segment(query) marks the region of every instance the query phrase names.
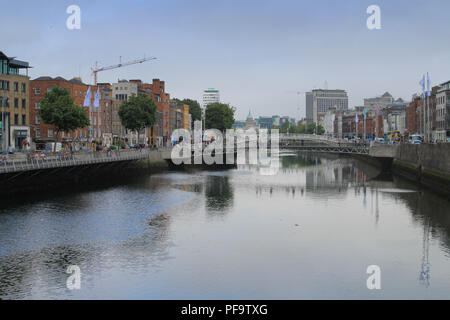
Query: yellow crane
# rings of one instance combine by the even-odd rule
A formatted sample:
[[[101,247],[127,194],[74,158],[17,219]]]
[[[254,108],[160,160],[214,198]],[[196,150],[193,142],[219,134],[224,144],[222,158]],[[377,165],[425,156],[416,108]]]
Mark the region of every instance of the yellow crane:
[[[98,68],[98,62],[96,62],[96,64],[94,68],[92,68],[92,73],[93,71],[95,85],[97,85],[97,73],[100,72],[118,68],[141,63],[151,60],[155,60],[157,58],[155,57],[146,58],[144,55],[144,58],[123,63],[122,62],[122,57],[120,57],[120,62],[119,64],[105,67]]]

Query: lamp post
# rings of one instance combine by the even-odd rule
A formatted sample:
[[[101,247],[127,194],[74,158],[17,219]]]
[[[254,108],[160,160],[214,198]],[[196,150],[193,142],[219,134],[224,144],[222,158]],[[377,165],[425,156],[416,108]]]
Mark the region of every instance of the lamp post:
[[[2,152],[7,150],[5,132],[6,134],[5,126],[5,122],[4,107],[6,107],[6,102],[9,98],[4,92],[2,95],[2,102],[0,106],[2,109],[1,113],[2,115],[1,119],[2,123],[2,140],[1,144]]]

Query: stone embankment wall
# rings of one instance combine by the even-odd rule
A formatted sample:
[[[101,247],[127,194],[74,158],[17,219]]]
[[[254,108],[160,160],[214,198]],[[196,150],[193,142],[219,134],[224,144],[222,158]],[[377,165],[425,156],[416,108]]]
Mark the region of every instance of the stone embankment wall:
[[[450,193],[450,144],[423,144],[417,145],[407,144],[395,146],[395,153],[392,168],[393,172],[411,180],[417,181],[424,185],[429,187],[438,192],[449,195]]]

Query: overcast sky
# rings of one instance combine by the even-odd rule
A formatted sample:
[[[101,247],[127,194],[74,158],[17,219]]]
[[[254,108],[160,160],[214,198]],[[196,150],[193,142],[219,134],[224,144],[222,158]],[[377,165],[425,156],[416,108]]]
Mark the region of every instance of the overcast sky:
[[[428,71],[434,84],[450,80],[450,0],[297,0],[293,1],[235,0],[146,1],[142,0],[104,1],[53,0],[55,1],[2,1],[1,31],[2,43],[0,51],[28,62],[34,67],[30,72],[31,79],[45,75],[69,78],[80,75],[85,83],[94,83],[90,68],[98,61],[100,67],[117,64],[121,55],[124,61],[155,55],[158,60],[100,73],[98,82],[115,82],[119,79],[140,79],[149,82],[155,77],[166,81],[166,89],[172,97],[200,99],[204,89],[212,87],[220,90],[222,101],[237,107],[237,119],[244,119],[250,108],[254,116],[287,115],[297,118],[305,113],[304,91],[324,87],[326,80],[329,89],[345,89],[349,93],[350,107],[363,104],[363,98],[378,96],[388,91],[396,98],[411,99],[411,95],[420,90],[418,83],[422,74]],[[373,3],[381,7],[382,30],[367,30],[367,7]],[[81,7],[81,30],[68,30],[66,9],[71,3]]]

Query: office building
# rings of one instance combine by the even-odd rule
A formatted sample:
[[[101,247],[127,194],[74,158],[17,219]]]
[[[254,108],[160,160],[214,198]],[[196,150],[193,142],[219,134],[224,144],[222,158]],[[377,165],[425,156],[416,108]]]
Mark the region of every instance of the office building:
[[[0,51],[0,108],[1,112],[0,125],[0,151],[6,151],[10,147],[17,150],[24,149],[29,149],[31,145],[31,139],[29,121],[29,83],[28,70],[30,67],[28,62],[21,61],[6,55]]]
[[[339,111],[344,111],[348,110],[348,96],[345,90],[335,90],[321,89],[317,89],[310,92],[305,93],[306,103],[306,119],[308,123],[314,122],[318,122],[319,119],[324,117],[325,113],[333,109],[333,108]]]

